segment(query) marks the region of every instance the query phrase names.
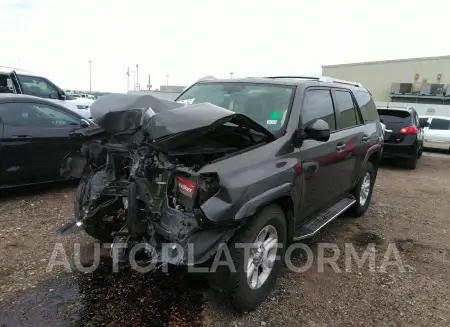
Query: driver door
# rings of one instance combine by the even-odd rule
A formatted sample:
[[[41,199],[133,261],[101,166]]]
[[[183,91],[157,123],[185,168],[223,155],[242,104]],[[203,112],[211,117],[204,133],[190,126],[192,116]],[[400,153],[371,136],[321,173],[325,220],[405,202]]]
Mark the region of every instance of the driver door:
[[[44,181],[60,179],[60,169],[62,160],[76,144],[69,138],[69,134],[80,127],[81,120],[76,116],[60,108],[37,102],[15,102],[1,105],[0,110],[3,126],[3,133],[1,141],[3,146],[1,155],[3,163],[0,173],[2,177],[2,182],[26,184]]]

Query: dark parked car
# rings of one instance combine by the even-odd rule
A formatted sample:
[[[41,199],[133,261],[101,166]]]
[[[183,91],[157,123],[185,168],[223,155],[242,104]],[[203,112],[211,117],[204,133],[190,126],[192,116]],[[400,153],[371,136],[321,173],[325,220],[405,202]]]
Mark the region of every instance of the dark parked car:
[[[384,143],[383,158],[398,158],[405,159],[404,164],[411,169],[416,169],[418,159],[421,157],[423,151],[424,133],[423,128],[427,126],[427,122],[421,123],[418,115],[415,109],[411,107],[403,108],[387,107],[385,108],[378,108],[378,113],[380,117],[380,121],[386,126],[384,138]]]
[[[141,254],[140,260],[154,259],[161,264],[192,265],[208,265],[223,243],[227,243],[236,272],[221,266],[211,277],[211,286],[226,291],[237,310],[243,311],[254,309],[266,298],[276,281],[282,262],[277,256],[283,257],[288,243],[310,237],[348,209],[354,216],[362,216],[369,206],[376,177],[383,143],[383,136],[376,108],[369,92],[359,84],[322,77],[273,77],[244,79],[200,81],[187,89],[178,97],[178,103],[160,100],[149,96],[116,95],[99,98],[90,109],[98,127],[78,131],[73,135],[86,140],[83,151],[74,151],[71,158],[79,158],[84,153],[84,173],[79,188],[75,205],[76,224],[83,227],[90,235],[104,242],[113,242],[112,250],[122,243],[128,244],[128,248],[118,251],[120,260],[128,260],[136,243],[149,243],[155,252]],[[254,245],[250,255],[246,257],[242,243]],[[163,255],[165,243],[171,243],[169,258]]]
[[[7,93],[0,96],[0,188],[61,180],[60,169],[61,161],[77,143],[74,139],[69,140],[70,133],[78,129],[87,127],[91,124],[81,116],[64,107],[41,98],[30,96]]]

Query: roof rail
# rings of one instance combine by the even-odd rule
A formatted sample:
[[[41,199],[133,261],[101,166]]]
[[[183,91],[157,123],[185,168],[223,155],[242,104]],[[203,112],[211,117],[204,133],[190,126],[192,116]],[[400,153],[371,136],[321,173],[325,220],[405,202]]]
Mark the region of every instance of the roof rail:
[[[10,66],[4,66],[0,65],[0,68],[6,68],[14,70],[19,70],[17,68]]]
[[[338,79],[327,76],[323,76],[318,80],[321,82],[335,83],[342,84],[350,85],[359,87],[363,87],[363,85],[361,83],[350,81]]]
[[[263,78],[276,79],[307,79],[318,80],[321,78],[317,76],[271,76],[269,77],[265,77]]]
[[[360,87],[364,87],[361,83],[343,80],[334,78],[327,76],[273,76],[271,77],[266,77],[264,78],[277,79],[302,79],[315,80],[321,82],[336,83],[350,85]]]

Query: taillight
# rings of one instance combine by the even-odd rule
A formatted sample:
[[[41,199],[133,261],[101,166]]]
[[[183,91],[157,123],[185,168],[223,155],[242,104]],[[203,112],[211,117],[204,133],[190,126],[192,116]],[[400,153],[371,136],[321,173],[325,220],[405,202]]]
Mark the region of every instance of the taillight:
[[[417,127],[413,125],[411,126],[409,126],[401,128],[399,132],[401,133],[399,134],[418,134],[419,131]]]

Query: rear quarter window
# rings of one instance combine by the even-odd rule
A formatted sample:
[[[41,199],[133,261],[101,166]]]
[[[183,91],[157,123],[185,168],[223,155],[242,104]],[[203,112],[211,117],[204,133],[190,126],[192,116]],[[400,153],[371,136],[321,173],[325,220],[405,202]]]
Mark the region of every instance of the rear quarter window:
[[[375,121],[379,120],[379,114],[378,114],[376,106],[371,96],[367,91],[361,90],[357,90],[353,92],[360,109],[364,122],[368,122]]]

